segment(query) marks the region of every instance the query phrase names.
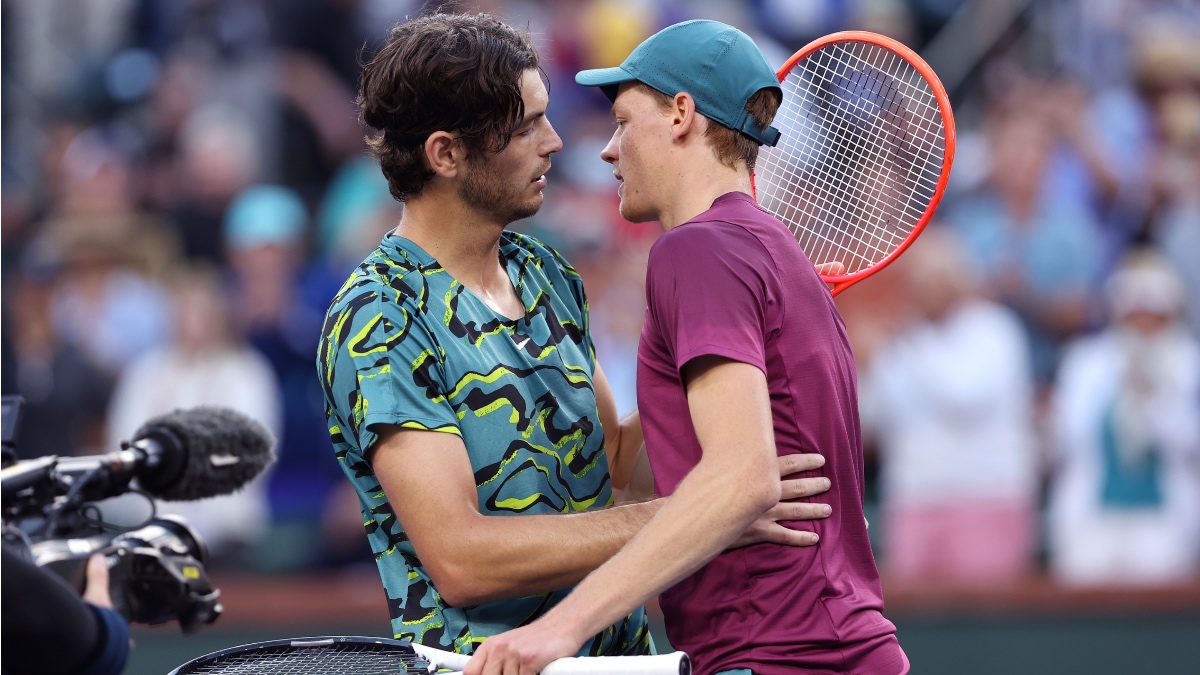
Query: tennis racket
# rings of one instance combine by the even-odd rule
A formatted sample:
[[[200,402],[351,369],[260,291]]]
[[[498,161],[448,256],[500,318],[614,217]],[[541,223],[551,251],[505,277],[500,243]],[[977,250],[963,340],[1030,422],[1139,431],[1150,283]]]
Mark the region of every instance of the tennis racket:
[[[868,32],[852,31],[831,34],[812,42],[791,57],[777,72],[784,96],[773,124],[782,133],[777,147],[761,147],[754,182],[759,205],[782,221],[793,233],[835,295],[884,268],[913,243],[935,212],[948,180],[955,148],[955,126],[947,94],[931,68],[915,53],[894,39]]]
[[[372,637],[334,636],[287,639],[255,643],[218,651],[194,659],[173,670],[170,675],[393,675],[400,673],[430,674],[445,670],[462,671],[471,657],[397,640]],[[577,657],[558,659],[541,671],[543,675],[691,675],[690,661],[684,652],[664,655],[616,657]]]

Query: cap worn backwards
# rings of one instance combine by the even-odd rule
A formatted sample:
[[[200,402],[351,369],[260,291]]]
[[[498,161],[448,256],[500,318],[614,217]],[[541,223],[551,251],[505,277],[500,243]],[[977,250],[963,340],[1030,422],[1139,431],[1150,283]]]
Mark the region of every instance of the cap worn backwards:
[[[749,99],[761,89],[770,88],[783,95],[778,80],[761,51],[745,33],[731,26],[716,21],[692,20],[669,26],[644,41],[617,67],[580,71],[575,78],[579,85],[598,87],[611,99],[615,99],[618,86],[623,82],[639,81],[669,96],[685,91],[692,96],[700,113],[765,145],[775,146],[781,133],[773,127],[761,128],[745,108]]]

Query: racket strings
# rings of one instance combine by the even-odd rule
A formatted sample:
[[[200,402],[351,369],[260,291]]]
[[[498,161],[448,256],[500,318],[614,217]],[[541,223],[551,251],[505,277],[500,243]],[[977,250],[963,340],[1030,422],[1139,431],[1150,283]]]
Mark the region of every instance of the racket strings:
[[[324,675],[394,675],[406,673],[427,673],[427,663],[409,648],[385,648],[378,645],[346,643],[319,647],[303,647],[281,646],[236,652],[199,660],[179,670],[179,675],[309,675],[316,673]]]
[[[877,219],[885,215],[879,201],[859,205],[868,213],[856,214],[846,206],[855,191],[859,194],[874,192],[877,196],[882,192],[856,178],[865,174],[861,171],[846,175],[837,175],[835,166],[833,172],[826,170],[821,177],[829,187],[836,188],[818,204],[835,217],[844,220],[859,215]],[[897,90],[890,87],[884,90],[887,83],[880,78],[870,79],[862,69],[846,72],[842,63],[827,64],[817,60],[815,64],[829,72],[819,73],[826,82],[836,82],[835,78],[845,80],[849,75],[849,80],[843,88],[848,89],[850,94],[884,95],[883,108],[894,110]],[[859,164],[874,164],[877,169],[881,161],[880,144],[885,141],[876,130],[868,127],[869,135],[865,138],[843,133],[840,138],[851,153],[857,153],[863,160]],[[853,232],[846,232],[848,238],[854,241],[855,252],[869,259],[885,255],[890,246],[899,241],[871,242],[855,236]],[[862,104],[860,99],[847,106],[845,100],[832,100],[833,108],[842,118],[853,117],[860,125],[869,113]],[[820,95],[825,92],[810,90],[810,94]],[[828,238],[822,237],[827,247],[832,242]],[[818,256],[827,252],[817,251]],[[888,119],[881,115],[880,119]]]
[[[857,54],[849,54],[858,63],[850,64],[855,70],[845,70],[845,62],[835,62],[835,68],[831,68],[827,63],[816,62],[817,69],[823,68],[826,81],[836,78],[851,78],[847,93],[856,98],[839,100],[837,104],[849,103],[853,105],[861,121],[885,123],[868,129],[869,137],[866,146],[857,138],[848,138],[861,150],[870,156],[870,160],[878,164],[883,158],[878,150],[889,144],[897,154],[905,152],[905,145],[894,143],[897,137],[903,138],[910,130],[896,124],[895,115],[905,110],[901,96],[911,97],[921,92],[910,83],[897,78],[904,73],[896,73],[897,64],[908,64],[891,52],[887,52],[882,72],[890,77],[880,77],[873,75],[872,64],[866,62]],[[940,112],[929,90],[929,105],[923,110],[917,109],[917,115],[909,118],[910,122],[921,121],[940,125]],[[862,104],[866,94],[872,94],[877,97],[883,95],[886,106],[879,106],[888,112],[872,120]],[[931,143],[938,141],[938,136],[926,134],[925,138],[915,138],[917,142]],[[936,185],[936,173],[928,177],[928,187],[932,190]],[[903,92],[905,85],[913,91]],[[924,113],[931,113],[934,117],[926,117]],[[887,132],[886,137],[878,132]],[[818,93],[809,89],[810,94]]]
[[[756,174],[761,204],[787,224],[813,263],[841,262],[849,275],[872,266],[890,255],[911,234],[934,197],[945,155],[945,124],[932,87],[908,61],[880,46],[863,42],[841,42],[827,45],[800,61],[783,80],[784,100],[774,124],[782,133],[781,143],[775,148],[762,148]]]
[[[817,72],[826,83],[840,84],[843,91],[839,101],[825,101],[826,108],[833,108],[843,120],[851,116],[860,126],[869,113],[862,102],[866,96],[884,97],[880,107],[894,114],[898,88],[888,87],[890,83],[876,77],[872,80],[862,68],[862,64],[853,64],[858,70],[847,70],[842,63],[825,63],[829,58],[816,60]],[[859,215],[877,219],[884,215],[884,204],[879,200],[858,205],[867,213],[858,214],[846,207],[855,192],[887,196],[887,192],[866,184],[855,177],[864,175],[862,170],[848,175],[838,175],[836,165],[831,172],[826,166],[821,178],[834,190],[818,203],[837,218],[846,219]],[[865,137],[842,133],[839,138],[851,153],[857,153],[860,157],[857,169],[873,163],[878,171],[881,160],[880,144],[883,140],[876,128],[867,127],[868,133]],[[854,241],[855,252],[871,258],[885,255],[890,246],[902,239],[901,232],[891,241],[870,242],[847,231],[848,238]],[[858,96],[858,100],[847,100],[846,93]],[[811,94],[821,95],[827,91],[810,91]],[[823,237],[826,247],[832,243],[827,237]],[[888,116],[880,115],[878,119],[889,120]],[[828,252],[817,250],[818,255]]]

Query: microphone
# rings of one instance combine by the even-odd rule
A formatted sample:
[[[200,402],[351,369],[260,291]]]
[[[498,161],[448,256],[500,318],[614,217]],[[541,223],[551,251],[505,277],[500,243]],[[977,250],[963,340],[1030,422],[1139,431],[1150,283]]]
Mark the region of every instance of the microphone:
[[[152,496],[169,501],[189,501],[233,493],[261,473],[273,460],[274,438],[260,423],[237,411],[218,406],[201,406],[194,408],[174,411],[149,420],[135,433],[134,440],[122,444],[122,450],[104,455],[88,457],[45,457],[19,463],[0,472],[6,506],[22,490],[35,486],[52,477],[69,477],[72,484],[86,476],[86,483],[78,485],[85,500],[99,500],[125,493],[135,477],[140,487]]]
[[[270,433],[257,421],[232,409],[215,406],[202,406],[186,410],[177,410],[149,420],[136,433],[132,446],[147,448],[147,455],[158,454],[162,459],[158,468],[138,475],[140,486],[153,496],[170,501],[190,501],[233,493],[252,480],[274,461],[273,449],[275,442]]]

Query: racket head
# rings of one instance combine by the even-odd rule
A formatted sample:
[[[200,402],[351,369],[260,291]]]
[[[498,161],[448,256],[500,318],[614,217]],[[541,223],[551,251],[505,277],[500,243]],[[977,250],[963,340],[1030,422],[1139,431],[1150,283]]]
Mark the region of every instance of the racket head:
[[[242,645],[213,652],[193,659],[173,670],[169,675],[307,675],[311,674],[332,675],[391,675],[399,673],[429,673],[428,664],[408,642],[378,637],[346,636],[324,636],[274,640]]]
[[[773,123],[783,134],[776,147],[761,147],[753,181],[759,204],[787,225],[828,284],[832,284],[834,295],[886,267],[916,240],[934,214],[948,183],[955,147],[955,125],[948,96],[933,70],[913,51],[892,38],[864,31],[843,31],[819,38],[798,51],[776,72],[785,96]]]

